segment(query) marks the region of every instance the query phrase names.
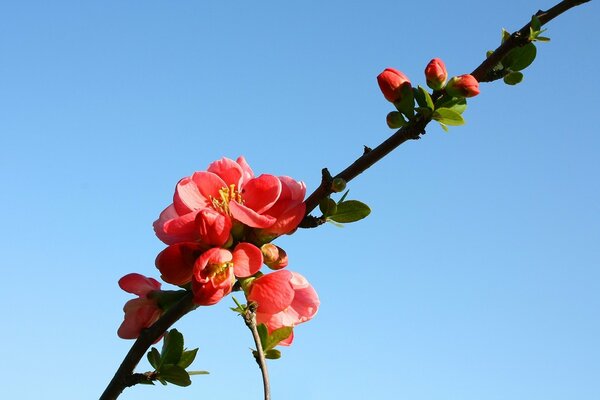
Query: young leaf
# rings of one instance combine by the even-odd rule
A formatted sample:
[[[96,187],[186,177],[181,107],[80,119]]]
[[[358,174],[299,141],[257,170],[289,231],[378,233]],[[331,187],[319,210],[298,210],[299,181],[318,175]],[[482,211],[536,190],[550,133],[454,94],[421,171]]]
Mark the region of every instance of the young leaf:
[[[511,35],[510,32],[509,32],[503,28],[502,29],[502,36],[501,43],[503,43],[510,38]]]
[[[351,200],[347,201],[338,203],[337,213],[328,218],[333,221],[341,223],[346,223],[355,222],[364,218],[369,215],[371,211],[369,207],[365,204],[359,201],[355,200]]]
[[[187,371],[190,376],[195,375],[208,375],[209,373],[209,371]]]
[[[266,352],[265,353],[265,358],[268,359],[277,359],[281,358],[281,353],[279,350],[275,349],[271,349]]]
[[[464,124],[465,122],[462,116],[457,112],[447,108],[438,108],[433,115],[433,119],[439,122],[441,122],[447,125],[454,126],[459,126]]]
[[[349,188],[342,196],[340,200],[339,199],[338,204],[344,202],[344,201],[346,198],[349,192]]]
[[[418,86],[420,93],[421,91],[424,97],[425,97],[426,105],[429,109],[433,111],[435,107],[432,99],[430,95],[427,90],[420,86]]]
[[[263,349],[265,348],[268,342],[269,336],[267,326],[264,324],[258,324],[257,329],[261,342]]]
[[[197,347],[196,349],[183,351],[182,355],[178,363],[177,364],[178,366],[185,369],[191,365],[197,355],[198,349]]]
[[[444,131],[447,132],[449,131],[448,127],[443,123],[438,121],[439,124]]]
[[[506,84],[511,85],[515,85],[519,83],[523,80],[523,74],[520,72],[510,72],[510,73],[506,75],[503,79]]]
[[[182,368],[176,365],[167,364],[162,366],[159,372],[159,378],[170,383],[180,386],[190,386],[191,382],[189,374]]]
[[[182,356],[184,342],[183,335],[175,329],[173,329],[167,333],[164,338],[162,351],[161,354],[161,365],[170,364],[177,364]]]
[[[466,110],[467,106],[467,102],[465,98],[460,98],[443,96],[440,100],[437,105],[438,108],[446,108],[454,111],[461,114]]]
[[[273,331],[269,334],[266,343],[263,344],[263,350],[266,351],[273,349],[281,341],[288,338],[292,334],[293,328],[284,326]]]
[[[319,208],[323,215],[324,216],[326,217],[335,213],[337,206],[336,202],[329,197],[327,197],[320,200],[319,204]]]
[[[537,53],[537,49],[533,43],[529,43],[521,47],[518,47],[512,50],[503,58],[502,62],[505,66],[513,71],[519,71],[524,69],[530,65],[534,60]]]
[[[535,31],[540,31],[541,27],[541,22],[537,16],[535,15],[533,15],[531,19],[531,28]]]
[[[147,357],[149,362],[154,369],[157,370],[160,368],[161,363],[161,359],[159,351],[154,347],[152,347],[150,351],[147,353]]]
[[[427,107],[427,104],[424,96],[421,90],[420,91],[421,87],[420,86],[417,88],[413,88],[413,92],[414,98],[418,105],[418,106],[423,107]]]

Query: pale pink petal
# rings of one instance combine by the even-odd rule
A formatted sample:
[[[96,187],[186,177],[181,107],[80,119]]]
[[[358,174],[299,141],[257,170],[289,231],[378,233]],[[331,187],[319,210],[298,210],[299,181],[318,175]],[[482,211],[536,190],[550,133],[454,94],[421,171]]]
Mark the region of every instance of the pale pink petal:
[[[266,215],[262,215],[251,209],[247,207],[236,202],[233,201],[228,204],[233,217],[240,222],[248,226],[255,228],[266,228],[271,226],[276,222],[276,218]]]
[[[235,161],[239,164],[243,171],[242,182],[242,186],[247,182],[255,177],[253,171],[248,164],[243,156],[241,156]]]
[[[160,290],[161,284],[153,278],[147,277],[137,273],[131,273],[124,276],[118,281],[119,286],[125,291],[129,293],[135,294],[141,297],[145,297],[149,292],[153,291]]]
[[[303,202],[306,192],[306,187],[305,183],[301,181],[297,181],[290,177],[286,176],[280,176],[279,178],[281,182],[283,187],[285,187],[286,192],[286,199],[288,198],[293,201],[298,202]]]
[[[258,278],[253,282],[248,295],[248,300],[256,302],[258,305],[257,311],[261,313],[266,313],[275,314],[289,307],[294,297],[294,291],[289,281],[292,277],[291,272],[285,270],[281,270],[268,274],[264,275]]]
[[[140,336],[141,330],[150,326],[160,318],[161,310],[157,307],[156,303],[150,300],[140,298],[131,300],[126,303],[124,308],[125,314],[124,320],[118,330],[118,336],[124,339],[134,339]]]
[[[252,244],[243,242],[245,243],[239,243],[235,248],[233,252],[234,274],[238,277],[242,278],[251,276],[260,270],[263,260],[262,252],[259,248]]]
[[[278,178],[272,175],[264,174],[247,182],[243,187],[242,196],[244,200],[244,205],[249,208],[255,211],[259,214],[263,213],[275,204],[281,193],[281,183]]]
[[[200,197],[208,204],[212,204],[212,199],[214,198],[220,200],[219,190],[228,186],[219,176],[211,172],[201,171],[193,173],[192,178],[193,182],[197,185]]]
[[[215,161],[208,166],[207,171],[211,172],[219,176],[226,184],[228,186],[232,184],[236,185],[237,188],[239,188],[242,182],[242,177],[244,172],[242,168],[239,164],[232,160],[224,157],[219,160]]]
[[[177,184],[173,199],[173,204],[178,214],[181,215],[186,214],[194,210],[200,209],[209,206],[208,200],[200,194],[198,187],[191,177],[187,177],[180,180]]]

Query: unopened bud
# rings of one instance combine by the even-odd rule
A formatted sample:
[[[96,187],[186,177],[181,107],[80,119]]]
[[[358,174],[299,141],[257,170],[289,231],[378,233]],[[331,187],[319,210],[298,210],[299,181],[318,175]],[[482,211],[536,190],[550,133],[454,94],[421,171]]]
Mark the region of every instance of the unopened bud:
[[[396,129],[400,128],[406,124],[407,122],[401,113],[397,111],[393,111],[387,114],[386,120],[388,127],[392,129]]]
[[[408,78],[401,72],[392,68],[388,68],[378,75],[377,80],[380,88],[385,98],[389,101],[393,103],[401,101],[402,95],[402,90],[404,86],[412,87]]]
[[[459,76],[453,77],[447,84],[445,88],[447,94],[454,97],[472,97],[480,94],[478,81],[470,74],[466,74]]]
[[[346,188],[346,181],[342,178],[334,178],[331,184],[331,189],[334,193],[338,193],[342,191]]]
[[[276,270],[282,269],[288,265],[288,258],[286,252],[281,248],[271,243],[268,243],[261,246],[261,251],[263,255],[263,259],[265,264],[271,269]]]
[[[438,90],[442,88],[447,79],[448,75],[445,65],[442,60],[438,58],[433,58],[428,64],[425,69],[425,75],[427,84],[431,89]]]

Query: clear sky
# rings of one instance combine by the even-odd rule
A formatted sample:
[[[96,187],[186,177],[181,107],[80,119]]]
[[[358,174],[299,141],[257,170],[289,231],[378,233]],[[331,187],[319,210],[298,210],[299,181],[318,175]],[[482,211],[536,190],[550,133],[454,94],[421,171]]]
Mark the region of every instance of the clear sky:
[[[334,1],[101,1],[5,1],[0,4],[0,202],[4,214],[0,242],[5,281],[0,296],[4,309],[0,341],[2,399],[97,399],[132,343],[116,337],[124,302],[132,297],[118,289],[117,280],[131,271],[158,277],[153,258],[164,246],[153,234],[151,224],[171,199],[175,182],[221,157],[244,155],[256,172],[293,176],[315,189],[323,166],[336,173],[360,155],[363,145],[375,146],[391,133],[384,120],[391,108],[377,89],[375,76],[388,65],[404,71],[415,84],[424,84],[423,69],[430,58],[442,57],[452,75],[470,72],[499,41],[501,28],[519,29],[537,9],[552,6],[552,1]],[[366,220],[340,229],[330,225],[279,239],[291,258],[289,268],[306,276],[317,289],[323,305],[314,320],[297,328],[294,346],[283,349],[283,359],[270,363],[274,399],[547,400],[600,399],[600,212],[598,103],[598,2],[591,2],[560,17],[548,26],[552,43],[539,45],[538,58],[517,87],[486,83],[464,114],[468,124],[445,133],[433,123],[422,140],[406,144],[350,184],[350,197],[370,204],[373,214]],[[195,377],[190,388],[144,386],[126,390],[122,399],[260,399],[260,375],[249,351],[251,337],[240,319],[227,309],[233,304],[229,298],[216,306],[200,309],[177,324],[189,347],[201,348],[193,367],[210,371],[212,375]]]

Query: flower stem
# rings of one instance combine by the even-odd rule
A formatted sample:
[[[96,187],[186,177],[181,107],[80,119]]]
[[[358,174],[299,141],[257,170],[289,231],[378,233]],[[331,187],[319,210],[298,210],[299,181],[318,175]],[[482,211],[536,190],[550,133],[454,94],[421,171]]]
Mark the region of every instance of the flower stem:
[[[264,396],[264,400],[271,400],[269,378],[266,360],[257,326],[256,321],[256,307],[255,303],[249,303],[243,317],[247,327],[251,330],[256,347],[256,360],[262,374]]]

